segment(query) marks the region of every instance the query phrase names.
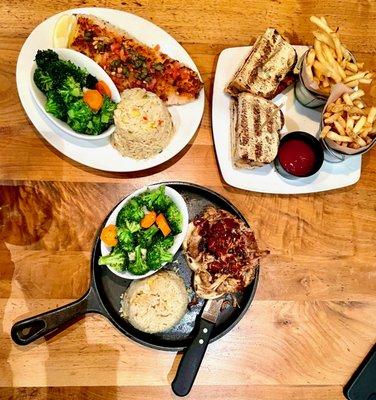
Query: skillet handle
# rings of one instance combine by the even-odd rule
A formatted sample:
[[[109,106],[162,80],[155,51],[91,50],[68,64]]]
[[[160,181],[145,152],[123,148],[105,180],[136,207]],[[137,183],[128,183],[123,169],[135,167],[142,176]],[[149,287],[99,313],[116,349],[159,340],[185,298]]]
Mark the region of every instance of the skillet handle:
[[[23,320],[16,323],[12,326],[11,332],[11,336],[14,342],[19,345],[27,345],[39,338],[53,332],[70,321],[86,313],[90,312],[103,313],[104,311],[100,303],[97,294],[91,286],[88,291],[79,299],[73,302],[60,307]]]
[[[201,319],[197,335],[190,346],[187,348],[182,357],[175,377],[171,385],[174,393],[179,396],[185,396],[190,392],[204,356],[210,339],[211,334],[214,328],[214,324],[208,321]]]

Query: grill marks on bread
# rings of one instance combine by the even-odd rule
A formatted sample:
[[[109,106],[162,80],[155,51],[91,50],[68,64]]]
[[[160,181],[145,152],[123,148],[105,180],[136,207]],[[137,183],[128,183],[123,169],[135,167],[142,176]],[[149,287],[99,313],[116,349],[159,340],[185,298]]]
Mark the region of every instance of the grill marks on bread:
[[[232,107],[232,119],[233,119],[231,135],[232,139],[233,161],[235,166],[241,168],[252,168],[272,162],[276,156],[279,142],[279,133],[283,126],[284,122],[284,117],[282,113],[275,104],[267,100],[248,93],[241,93],[234,100]]]
[[[241,92],[248,92],[269,99],[273,98],[276,94],[280,84],[295,64],[297,58],[295,50],[274,28],[268,28],[264,34],[258,37],[249,55],[242,66],[237,71],[225,90],[231,95],[235,95]]]

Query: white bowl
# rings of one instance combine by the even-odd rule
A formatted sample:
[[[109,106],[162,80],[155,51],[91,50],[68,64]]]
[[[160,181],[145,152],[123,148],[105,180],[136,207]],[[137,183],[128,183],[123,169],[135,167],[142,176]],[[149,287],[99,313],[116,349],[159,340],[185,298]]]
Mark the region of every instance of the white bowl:
[[[120,94],[112,80],[104,70],[93,60],[79,52],[69,49],[62,48],[60,49],[53,49],[58,55],[60,59],[70,61],[80,68],[85,68],[88,72],[99,80],[103,80],[108,86],[112,94],[111,99],[117,103],[120,101]],[[66,133],[77,138],[89,140],[97,140],[109,136],[114,132],[115,126],[111,125],[106,131],[98,135],[89,135],[76,132],[66,123],[60,120],[47,112],[44,107],[46,102],[46,95],[38,89],[34,82],[33,78],[35,70],[37,67],[35,61],[31,71],[30,82],[31,80],[31,94],[42,112],[59,128]]]
[[[174,256],[182,244],[187,232],[189,221],[188,211],[186,203],[182,196],[175,190],[168,186],[165,187],[165,192],[173,201],[181,212],[183,217],[182,232],[174,236],[174,242],[172,246],[168,251]],[[162,185],[158,184],[140,188],[125,198],[115,209],[111,214],[108,219],[105,226],[116,224],[116,219],[118,214],[125,204],[129,202],[132,198],[144,192],[148,189],[155,189]],[[152,270],[143,275],[135,275],[127,271],[121,272],[115,270],[109,266],[107,266],[113,273],[123,278],[135,280],[149,276],[155,273],[167,263],[163,263],[158,270]],[[108,246],[101,240],[101,252],[102,256],[110,254],[112,248]]]

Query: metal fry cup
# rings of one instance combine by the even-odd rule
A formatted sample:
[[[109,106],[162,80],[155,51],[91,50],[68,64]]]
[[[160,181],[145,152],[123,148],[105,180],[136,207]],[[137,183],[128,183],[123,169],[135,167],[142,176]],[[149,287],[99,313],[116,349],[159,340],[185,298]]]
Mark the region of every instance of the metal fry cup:
[[[305,73],[303,66],[304,62],[309,50],[307,50],[298,61],[297,68],[299,71],[298,78],[295,84],[295,96],[299,102],[304,106],[311,108],[316,108],[324,106],[326,104],[328,97],[313,90],[313,87],[309,88],[308,78]]]
[[[369,144],[358,149],[354,149],[346,147],[340,145],[334,141],[328,138],[321,139],[324,148],[326,152],[325,160],[329,162],[335,163],[344,161],[347,157],[351,157],[351,156],[365,153],[371,149],[375,145],[376,141],[376,137]],[[355,91],[344,84],[338,83],[332,87],[331,93],[323,110],[321,120],[320,129],[320,133],[325,124],[323,116],[326,111],[328,105],[334,102],[345,93],[351,93]]]

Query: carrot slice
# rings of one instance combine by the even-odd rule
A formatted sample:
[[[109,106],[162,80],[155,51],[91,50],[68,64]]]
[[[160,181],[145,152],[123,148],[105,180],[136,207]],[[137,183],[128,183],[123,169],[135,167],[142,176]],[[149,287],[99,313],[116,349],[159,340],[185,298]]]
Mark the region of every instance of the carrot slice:
[[[88,106],[94,111],[98,111],[102,106],[103,102],[103,97],[99,92],[98,90],[86,90],[83,95],[83,99]]]
[[[156,223],[158,227],[161,231],[162,233],[165,237],[169,235],[171,233],[171,229],[166,219],[163,214],[159,214],[156,218]]]
[[[118,242],[117,237],[116,239],[117,233],[117,229],[115,225],[108,225],[103,229],[101,233],[100,238],[106,245],[111,247],[115,246]]]
[[[106,95],[111,98],[111,91],[107,84],[102,80],[97,82],[95,87],[102,95]]]
[[[152,211],[146,214],[145,215],[141,221],[140,224],[142,228],[148,228],[153,225],[156,220],[156,218],[157,216],[155,211]]]

